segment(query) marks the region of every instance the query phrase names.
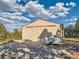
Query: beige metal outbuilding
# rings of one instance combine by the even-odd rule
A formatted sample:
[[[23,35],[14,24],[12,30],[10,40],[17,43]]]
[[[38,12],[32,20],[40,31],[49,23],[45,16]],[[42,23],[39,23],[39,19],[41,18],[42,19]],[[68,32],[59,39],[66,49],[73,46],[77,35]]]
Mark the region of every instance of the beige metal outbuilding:
[[[34,42],[40,41],[42,37],[43,36],[47,33],[51,33],[52,35],[56,35],[56,34],[58,30],[61,32],[60,34],[62,38],[64,33],[63,28],[63,24],[52,22],[50,22],[44,19],[38,19],[28,24],[23,27],[22,28],[22,40],[30,40]]]

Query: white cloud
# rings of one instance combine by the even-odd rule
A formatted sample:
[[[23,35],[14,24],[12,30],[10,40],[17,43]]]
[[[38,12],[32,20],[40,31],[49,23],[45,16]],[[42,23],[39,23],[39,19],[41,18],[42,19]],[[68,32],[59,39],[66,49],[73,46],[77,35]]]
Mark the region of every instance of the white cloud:
[[[20,5],[16,4],[16,0],[0,0],[0,21],[2,21],[8,29],[9,31],[9,29],[12,30],[12,29],[22,27],[20,26],[24,25],[24,22],[27,22],[32,20],[26,17],[22,16],[22,12],[24,12],[25,7],[24,7]],[[12,13],[11,14],[11,12],[12,12]],[[11,25],[12,25],[12,26],[11,27]]]
[[[21,20],[32,21],[30,19],[21,15],[21,13],[17,12],[16,13],[12,13],[2,12],[1,14],[0,12],[0,17],[2,17],[9,20],[17,20],[17,21]]]
[[[76,3],[72,2],[70,2],[70,4],[72,7],[76,6]]]
[[[1,11],[10,12],[18,12],[16,11],[21,12],[25,11],[25,7],[23,7],[23,6],[16,3],[16,0],[0,0],[0,9]]]
[[[5,23],[10,23],[8,24],[12,23],[15,23],[15,21],[6,19],[7,18],[0,17],[0,21],[1,21]]]
[[[12,2],[12,3],[17,1],[15,0],[1,0],[7,2]]]
[[[1,13],[0,14],[0,21],[2,21],[5,25],[8,30],[11,31],[15,28],[19,28],[17,29],[21,28],[21,25],[22,27],[25,23],[23,22],[27,22],[26,23],[32,20],[26,17],[20,15],[22,14],[18,12],[16,13],[11,13],[3,12]]]
[[[56,6],[60,7],[60,9],[63,5],[64,7],[64,3],[60,2],[55,4],[57,5]]]
[[[4,1],[9,1],[8,4],[10,4],[10,2],[11,2],[12,5],[11,6],[14,6],[12,7],[16,12],[28,12],[29,13],[29,15],[31,15],[37,17],[37,18],[57,18],[57,17],[63,17],[63,16],[66,16],[67,14],[69,14],[70,8],[64,7],[65,4],[61,2],[58,3],[56,3],[56,5],[55,6],[51,6],[51,7],[50,6],[48,10],[44,8],[44,6],[38,3],[39,2],[30,1],[24,6],[16,4],[13,0],[10,0],[10,1],[9,0],[4,0]],[[70,5],[72,5],[73,7],[75,6],[75,3],[74,2],[70,2]],[[16,0],[15,1],[16,1]],[[11,1],[12,1],[12,2]],[[13,2],[13,3],[12,3]],[[68,5],[69,6],[69,5]]]
[[[23,28],[21,27],[24,26],[24,25],[29,23],[22,23],[16,22],[14,23],[10,23],[4,24],[6,27],[8,31],[12,32],[15,28],[19,29]]]
[[[19,29],[26,24],[24,23],[13,20],[10,20],[6,18],[0,17],[0,22],[1,20],[2,24],[3,22],[6,27],[8,31],[12,31],[16,28]],[[29,19],[28,18],[28,20],[29,20]]]
[[[70,6],[75,7],[76,5],[76,3],[72,2],[68,3],[66,3],[66,6]]]
[[[65,26],[71,25],[75,26],[76,22],[70,22]]]
[[[53,18],[57,18],[59,16],[53,15],[49,17]]]
[[[2,0],[0,0],[0,11],[10,12],[14,12],[15,11],[12,4],[8,2],[6,2]]]
[[[51,12],[53,16],[53,14],[59,16],[57,17],[62,17],[68,15],[66,14],[70,14],[69,13],[70,8],[67,8],[63,6],[66,4],[62,3],[57,3],[56,6],[52,6],[49,8],[50,14]]]
[[[2,19],[2,21],[3,21],[8,24],[5,26],[10,27],[11,27],[12,24],[12,29],[25,24],[19,22],[23,21],[27,21],[27,22],[32,20],[22,15],[23,12],[26,12],[30,14],[28,16],[30,17],[43,18],[49,19],[50,18],[64,17],[64,16],[68,15],[71,8],[72,7],[68,7],[68,8],[63,5],[65,5],[65,4],[60,2],[58,4],[57,2],[55,6],[50,6],[49,9],[45,9],[44,7],[45,6],[40,4],[36,1],[30,1],[24,6],[20,5],[16,3],[16,0],[0,0],[0,19]],[[67,5],[65,6],[69,5],[67,6],[72,5],[70,6],[75,7],[76,4],[73,2],[66,4]],[[14,13],[9,13],[12,12]],[[16,24],[17,23],[19,24]]]
[[[43,18],[53,18],[62,17],[68,15],[71,8],[69,7],[70,8],[64,7],[65,4],[60,2],[58,3],[54,6],[50,6],[48,10],[44,8],[44,6],[40,4],[38,4],[38,3],[33,1],[29,1],[26,5],[25,8],[28,13],[36,17]]]
[[[65,22],[67,22],[67,25],[65,26],[71,25],[75,25],[78,18],[74,16],[71,17],[73,18],[65,19]]]
[[[8,31],[12,32],[15,28],[20,29],[22,27],[18,25],[18,23],[15,24],[13,23],[11,24],[6,24],[8,25],[4,24],[8,30]]]
[[[42,17],[40,18],[44,17],[49,16],[51,15],[48,10],[44,9],[44,6],[32,1],[31,1],[27,3],[25,7],[27,12],[32,15],[36,17]]]
[[[78,18],[77,17],[73,17],[69,19],[65,19],[65,21],[70,22],[76,22]]]

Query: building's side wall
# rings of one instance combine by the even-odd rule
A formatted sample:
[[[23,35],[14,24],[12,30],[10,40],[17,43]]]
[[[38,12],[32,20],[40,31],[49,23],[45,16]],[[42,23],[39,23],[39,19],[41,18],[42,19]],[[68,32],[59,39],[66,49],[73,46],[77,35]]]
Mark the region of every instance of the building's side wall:
[[[53,34],[51,35],[56,35],[57,30],[60,29],[60,24],[55,25],[57,26],[51,27],[37,27],[29,28],[23,27],[22,32],[22,39],[25,40],[33,40],[31,41],[36,42],[40,40],[39,38],[38,38],[45,28],[46,29],[49,31],[47,32],[51,32]],[[62,31],[62,30],[61,29],[61,31]]]
[[[61,27],[62,34],[62,38],[64,38],[64,26],[65,25],[61,24],[62,28]]]

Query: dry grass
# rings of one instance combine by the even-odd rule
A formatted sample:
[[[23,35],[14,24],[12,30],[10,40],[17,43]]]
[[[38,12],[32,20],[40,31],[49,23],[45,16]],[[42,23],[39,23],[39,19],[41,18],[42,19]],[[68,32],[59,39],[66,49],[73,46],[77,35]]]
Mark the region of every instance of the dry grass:
[[[64,38],[63,41],[63,43],[68,44],[74,44],[75,42],[75,44],[79,43],[79,38]]]

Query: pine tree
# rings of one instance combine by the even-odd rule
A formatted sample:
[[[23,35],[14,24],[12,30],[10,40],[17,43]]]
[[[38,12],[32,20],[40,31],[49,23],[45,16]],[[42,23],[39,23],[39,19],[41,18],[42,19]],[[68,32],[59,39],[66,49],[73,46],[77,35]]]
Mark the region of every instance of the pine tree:
[[[1,40],[7,39],[8,32],[7,31],[5,26],[1,23],[0,24],[0,40],[3,39]]]
[[[14,29],[14,32],[12,33],[13,37],[12,35],[13,39],[17,40],[21,39],[21,33],[18,29]]]
[[[75,26],[76,30],[79,30],[79,17],[78,19]]]

